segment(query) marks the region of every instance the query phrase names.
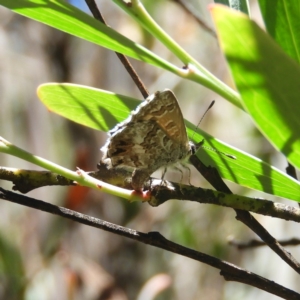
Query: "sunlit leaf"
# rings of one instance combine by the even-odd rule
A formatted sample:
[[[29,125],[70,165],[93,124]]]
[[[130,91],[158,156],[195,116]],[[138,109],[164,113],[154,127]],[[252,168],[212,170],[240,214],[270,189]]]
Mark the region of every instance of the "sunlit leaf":
[[[298,182],[266,163],[237,149],[225,144],[206,133],[198,129],[196,133],[194,125],[186,121],[189,136],[193,138],[194,141],[198,142],[205,138],[205,146],[218,150],[219,152],[205,148],[200,148],[196,155],[207,165],[214,166],[218,169],[222,177],[237,183],[246,187],[287,198],[300,201],[300,186]],[[38,92],[39,97],[48,109],[73,121],[98,130],[107,131],[126,118],[129,114],[141,101],[139,100],[105,91],[83,86],[68,84],[45,84],[39,87]],[[219,153],[223,152],[236,157],[236,160]]]
[[[256,125],[277,150],[283,153],[292,164],[300,169],[300,136],[299,132],[300,124],[300,86],[299,82],[300,74],[300,66],[281,49],[268,34],[263,31],[256,23],[252,21],[244,14],[228,9],[223,6],[215,6],[212,10],[212,14],[216,24],[220,40],[221,46],[224,52],[237,87],[242,97],[243,103]]]

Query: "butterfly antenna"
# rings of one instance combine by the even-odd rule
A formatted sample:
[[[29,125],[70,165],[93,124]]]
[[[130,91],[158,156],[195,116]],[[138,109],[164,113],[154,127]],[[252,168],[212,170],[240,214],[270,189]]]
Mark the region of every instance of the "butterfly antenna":
[[[195,128],[194,132],[191,139],[192,141],[194,136],[196,132],[196,131],[198,128],[200,124],[209,110],[211,109],[215,102],[215,101],[214,99],[204,113],[200,120]]]
[[[210,150],[225,156],[227,157],[235,160],[237,158],[233,155],[231,155],[221,151],[215,149],[210,147],[204,146],[203,145],[205,141],[204,139],[195,145],[197,149],[200,147],[204,148],[208,150]],[[215,100],[214,99],[204,113],[199,122],[195,128],[192,138],[192,141],[194,136],[196,132],[196,131],[200,124],[203,119],[209,110],[211,109],[215,102]]]

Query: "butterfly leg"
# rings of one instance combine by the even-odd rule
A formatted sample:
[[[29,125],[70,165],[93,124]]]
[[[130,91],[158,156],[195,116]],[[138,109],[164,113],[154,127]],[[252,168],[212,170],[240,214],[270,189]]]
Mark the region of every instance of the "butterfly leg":
[[[161,181],[164,181],[164,178],[166,174],[167,170],[167,168],[165,167],[162,173]]]
[[[167,170],[167,168],[165,167],[162,173],[161,181],[161,185],[160,183],[161,187],[163,185],[165,181],[164,178],[166,174]]]
[[[189,185],[192,185],[190,181],[191,177],[191,171],[189,167],[184,164],[180,164],[183,168],[188,170],[188,181]],[[181,181],[179,182],[181,182],[183,178],[181,176]],[[179,171],[182,173],[182,170]]]
[[[183,175],[183,171],[179,168],[175,166],[175,167],[173,168],[181,173],[181,177],[179,183],[179,188],[181,193],[183,194],[182,187]],[[182,164],[179,165],[184,166]]]
[[[180,171],[180,175],[181,174],[179,183],[182,183],[183,179],[183,171],[179,168],[175,166],[174,165],[173,169],[178,171],[179,173]]]

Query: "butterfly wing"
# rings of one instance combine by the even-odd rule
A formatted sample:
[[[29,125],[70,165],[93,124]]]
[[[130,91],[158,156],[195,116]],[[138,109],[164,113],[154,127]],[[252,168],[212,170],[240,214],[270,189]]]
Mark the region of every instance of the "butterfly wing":
[[[104,153],[102,161],[112,167],[123,167],[142,171],[146,175],[150,176],[155,171],[161,167],[173,164],[186,157],[191,151],[182,114],[175,95],[169,90],[156,93],[150,96],[137,107],[126,120],[119,124],[110,131],[110,137],[105,146],[101,149]]]
[[[163,166],[166,166],[174,163],[182,158],[182,153],[186,152],[184,147],[168,137],[165,133],[155,121],[141,121],[130,123],[118,129],[111,137],[103,148],[104,155],[103,160],[110,159],[111,167],[123,167],[145,169],[149,170],[149,174],[151,174],[156,170]]]
[[[141,120],[146,121],[152,120],[156,122],[166,134],[169,138],[180,144],[184,144],[187,148],[189,146],[187,134],[182,113],[177,100],[173,92],[169,90],[166,90],[162,92],[156,92],[155,94],[151,95],[133,112],[132,117],[133,121],[137,121]]]

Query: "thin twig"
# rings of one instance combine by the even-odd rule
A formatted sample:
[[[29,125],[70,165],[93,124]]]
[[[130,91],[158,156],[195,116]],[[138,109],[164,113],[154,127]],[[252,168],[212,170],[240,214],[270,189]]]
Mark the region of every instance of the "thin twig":
[[[97,228],[144,243],[162,249],[187,257],[206,264],[218,269],[221,270],[221,274],[224,278],[226,280],[234,281],[247,284],[283,298],[286,299],[299,299],[300,295],[299,294],[276,283],[225,261],[216,258],[211,256],[185,247],[170,241],[157,232],[144,233],[128,228],[123,227],[100,219],[76,212],[72,210],[54,205],[43,201],[28,197],[0,188],[0,198],[9,201],[53,214],[90,226]]]
[[[140,91],[143,97],[146,98],[149,96],[149,93],[142,81],[138,75],[125,55],[115,52],[116,54],[134,82]],[[85,0],[95,19],[99,20],[101,22],[106,25],[107,25],[103,17],[94,0]]]
[[[232,240],[229,241],[229,245],[235,246],[238,250],[262,247],[267,245],[262,241],[256,240],[257,239],[252,239],[245,243],[237,241],[232,239]],[[282,240],[278,242],[283,246],[296,246],[300,245],[300,239],[297,238],[293,238],[288,240]]]

